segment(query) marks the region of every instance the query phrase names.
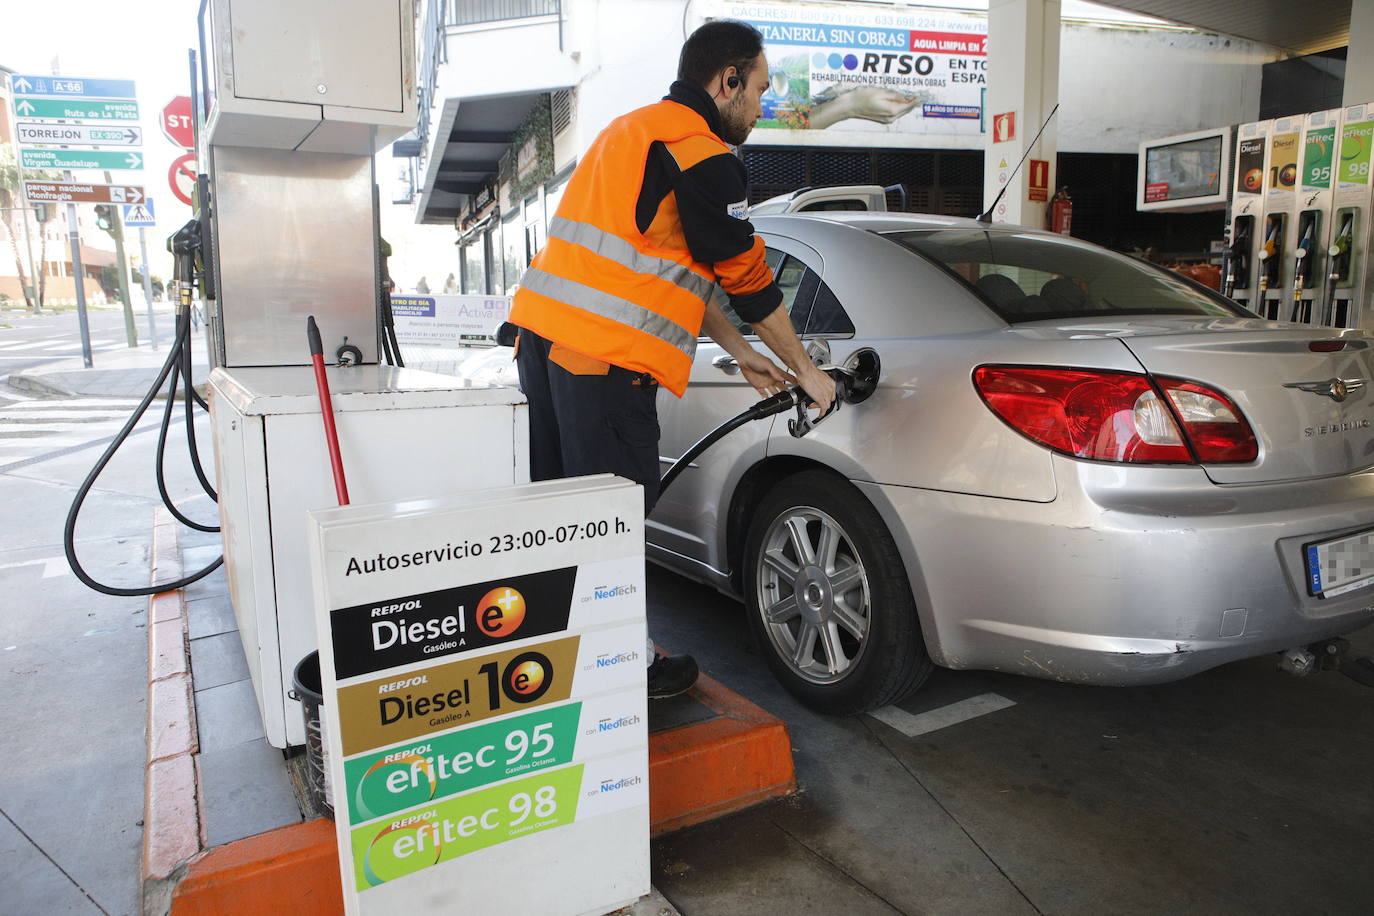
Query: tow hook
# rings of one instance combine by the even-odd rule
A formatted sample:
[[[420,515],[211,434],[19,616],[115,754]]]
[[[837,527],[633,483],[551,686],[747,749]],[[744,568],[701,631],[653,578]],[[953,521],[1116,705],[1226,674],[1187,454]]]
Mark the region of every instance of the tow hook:
[[[1298,647],[1283,651],[1279,663],[1279,670],[1294,676],[1307,676],[1317,669],[1317,656],[1306,648]]]

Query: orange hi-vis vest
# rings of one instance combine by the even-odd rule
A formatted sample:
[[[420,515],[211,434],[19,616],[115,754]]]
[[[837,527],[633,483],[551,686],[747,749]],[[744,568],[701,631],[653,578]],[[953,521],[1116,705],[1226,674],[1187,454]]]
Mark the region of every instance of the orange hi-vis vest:
[[[695,136],[711,138],[724,154],[730,152],[696,112],[679,103],[665,100],[629,113],[613,121],[596,139],[571,177],[548,231],[548,240],[524,274],[512,305],[511,322],[586,356],[630,370],[648,373],[679,397],[685,393],[698,336],[717,277],[711,265],[695,261],[689,251],[655,247],[636,225],[636,205],[643,184],[650,145],[658,140],[670,144]]]

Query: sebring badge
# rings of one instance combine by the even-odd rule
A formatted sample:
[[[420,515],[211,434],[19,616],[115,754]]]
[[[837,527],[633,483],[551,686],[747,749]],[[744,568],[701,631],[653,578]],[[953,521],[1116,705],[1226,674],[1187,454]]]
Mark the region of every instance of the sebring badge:
[[[1338,403],[1346,400],[1351,394],[1365,388],[1366,380],[1333,378],[1322,381],[1285,383],[1283,387],[1293,388],[1312,393],[1327,396]]]

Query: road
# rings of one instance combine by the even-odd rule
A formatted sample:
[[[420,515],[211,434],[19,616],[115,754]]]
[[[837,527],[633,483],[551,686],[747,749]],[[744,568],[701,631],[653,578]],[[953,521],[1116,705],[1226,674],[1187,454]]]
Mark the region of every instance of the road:
[[[55,360],[82,356],[78,314],[74,309],[35,316],[18,309],[0,310],[0,387],[9,374],[22,369],[33,368]],[[120,309],[88,309],[88,315],[94,364],[99,367],[101,353],[127,348],[123,314]],[[170,311],[156,315],[159,339],[164,342],[171,332],[172,320]],[[141,311],[135,316],[139,342],[145,341],[148,332],[146,313]],[[164,303],[156,303],[156,307],[171,307]]]
[[[139,866],[142,837],[146,686],[146,599],[108,596],[86,588],[70,572],[62,547],[64,522],[76,489],[132,408],[133,401],[116,398],[77,399],[36,397],[0,384],[0,506],[4,506],[0,540],[0,592],[6,599],[0,619],[0,734],[5,735],[6,773],[0,784],[0,853],[10,865],[10,877],[0,899],[0,913],[139,913]],[[150,411],[91,491],[74,533],[79,559],[97,579],[123,586],[147,585],[153,508],[159,502],[152,472],[159,416]],[[0,310],[0,353],[0,374],[81,354],[75,312],[35,317]],[[214,522],[214,506],[194,488],[179,422],[168,437],[169,489],[193,516]],[[124,347],[119,312],[91,312],[98,367],[102,348]]]

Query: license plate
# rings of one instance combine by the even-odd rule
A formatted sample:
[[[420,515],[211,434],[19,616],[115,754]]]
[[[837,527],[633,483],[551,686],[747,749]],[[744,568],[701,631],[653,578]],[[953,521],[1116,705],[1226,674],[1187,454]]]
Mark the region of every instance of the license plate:
[[[1374,529],[1337,539],[1305,545],[1306,568],[1309,593],[1314,596],[1330,598],[1374,583]]]

